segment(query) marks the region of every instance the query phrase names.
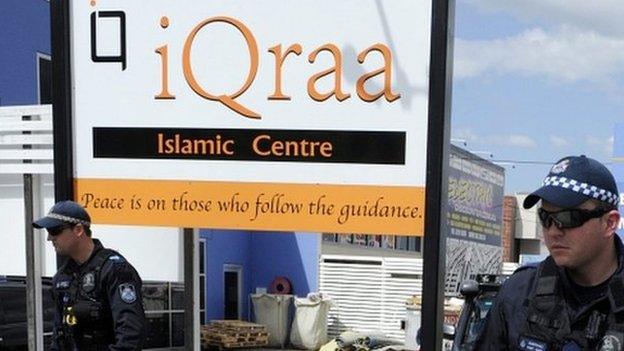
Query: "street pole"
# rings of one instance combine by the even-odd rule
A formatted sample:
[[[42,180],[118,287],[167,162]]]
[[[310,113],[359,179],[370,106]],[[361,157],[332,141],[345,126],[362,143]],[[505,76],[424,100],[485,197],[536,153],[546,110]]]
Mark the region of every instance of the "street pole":
[[[28,349],[32,351],[38,350],[37,323],[37,304],[38,286],[37,282],[40,278],[37,273],[36,266],[35,242],[34,233],[32,225],[33,219],[33,176],[30,174],[23,174],[24,192],[24,206],[25,228],[26,259],[27,277],[26,281],[27,315]]]
[[[433,0],[433,4],[429,98],[428,133],[425,221],[423,284],[423,301],[421,320],[422,341],[421,350],[432,351],[442,351],[444,289],[445,281],[447,213],[448,173],[450,136],[452,76],[454,15],[455,0]]]
[[[192,351],[199,351],[199,316],[196,312],[199,301],[198,286],[198,277],[197,250],[195,230],[190,228],[183,228],[184,254],[184,293],[185,299],[184,308],[185,312],[184,316],[185,350]]]

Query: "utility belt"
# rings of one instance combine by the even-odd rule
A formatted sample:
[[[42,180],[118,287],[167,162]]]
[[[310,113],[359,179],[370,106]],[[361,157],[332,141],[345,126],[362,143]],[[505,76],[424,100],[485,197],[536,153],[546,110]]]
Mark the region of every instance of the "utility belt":
[[[79,323],[83,325],[100,322],[103,316],[102,303],[95,301],[78,301],[72,306],[68,306],[64,308],[63,319],[64,324],[74,326]]]
[[[108,345],[112,343],[112,334],[108,329],[107,324],[105,320],[101,303],[96,301],[78,301],[72,306],[66,306],[63,311],[62,320],[62,329],[59,333],[59,337],[61,344],[66,345],[61,349],[68,350],[96,350],[101,349],[97,346]]]

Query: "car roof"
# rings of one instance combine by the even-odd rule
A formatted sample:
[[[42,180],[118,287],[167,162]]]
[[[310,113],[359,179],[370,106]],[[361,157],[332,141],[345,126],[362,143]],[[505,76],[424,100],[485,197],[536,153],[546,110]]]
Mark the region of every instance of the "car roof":
[[[25,276],[10,276],[12,275],[6,276],[0,275],[0,286],[23,286],[26,284],[27,280]],[[41,277],[41,281],[42,285],[46,286],[52,284],[52,278],[50,277]]]

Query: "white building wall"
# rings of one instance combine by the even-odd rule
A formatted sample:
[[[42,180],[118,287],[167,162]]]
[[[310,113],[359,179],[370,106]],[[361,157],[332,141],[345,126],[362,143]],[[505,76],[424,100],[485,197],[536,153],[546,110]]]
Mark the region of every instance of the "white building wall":
[[[0,223],[2,223],[2,229],[0,233],[0,274],[5,275],[23,275],[25,271],[26,260],[25,255],[24,210],[22,183],[22,175],[0,175]]]
[[[541,240],[543,237],[537,214],[537,210],[538,206],[534,206],[528,210],[521,206],[528,194],[517,194],[515,195],[518,205],[517,218],[516,222],[515,235],[516,239],[524,239]]]
[[[540,261],[547,257],[549,253],[543,242],[543,234],[542,227],[538,218],[537,211],[538,205],[534,206],[530,209],[523,209],[522,204],[528,194],[515,194],[518,205],[515,232],[516,243],[519,247],[519,262],[523,264]]]
[[[143,280],[183,281],[184,272],[183,241],[182,229],[176,228],[98,225],[92,227],[94,238],[100,239],[104,246],[117,250],[137,269]]]
[[[93,237],[101,240],[105,246],[117,250],[131,262],[144,280],[183,281],[183,236],[180,228],[156,227],[140,227],[101,225],[94,224],[92,228],[93,232]],[[0,275],[26,275],[25,227],[23,189],[23,179],[21,175],[0,175],[0,220],[3,224],[0,236]],[[54,203],[53,175],[36,176],[34,184],[35,189],[34,216],[38,218],[46,213]],[[45,231],[35,230],[35,234],[39,240],[38,246],[42,253],[41,269],[43,276],[52,276],[56,271],[56,255],[52,246],[46,242],[46,236]]]

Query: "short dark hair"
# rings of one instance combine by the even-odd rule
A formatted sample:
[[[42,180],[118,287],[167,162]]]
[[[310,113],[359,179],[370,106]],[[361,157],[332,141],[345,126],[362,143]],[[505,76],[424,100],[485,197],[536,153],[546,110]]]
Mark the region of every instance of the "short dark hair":
[[[92,236],[92,232],[90,228],[90,226],[87,226],[83,224],[79,223],[67,223],[67,225],[68,227],[73,229],[76,226],[80,224],[83,228],[87,236],[90,237]]]
[[[594,199],[592,199],[588,200],[596,206],[595,209],[597,209],[602,210],[606,212],[614,210],[619,211],[618,206],[601,201]]]

